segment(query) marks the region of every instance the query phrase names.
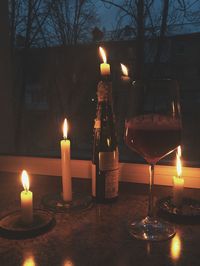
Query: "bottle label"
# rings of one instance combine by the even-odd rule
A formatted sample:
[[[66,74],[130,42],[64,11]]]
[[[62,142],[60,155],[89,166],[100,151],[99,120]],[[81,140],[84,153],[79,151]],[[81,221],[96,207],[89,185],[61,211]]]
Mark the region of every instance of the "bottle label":
[[[118,161],[119,161],[118,149],[114,150],[116,151],[110,152],[100,152],[99,155],[99,169],[101,173],[102,177],[103,175],[105,179],[105,198],[113,198],[117,196],[118,194],[118,183],[119,169],[119,165]]]
[[[105,198],[108,199],[114,198],[118,196],[118,183],[119,169],[114,169],[116,170],[105,171],[101,172],[105,179]]]
[[[119,160],[118,149],[114,150],[116,151],[108,152],[99,152],[99,167],[100,171],[104,171],[117,169],[119,168],[118,163]]]

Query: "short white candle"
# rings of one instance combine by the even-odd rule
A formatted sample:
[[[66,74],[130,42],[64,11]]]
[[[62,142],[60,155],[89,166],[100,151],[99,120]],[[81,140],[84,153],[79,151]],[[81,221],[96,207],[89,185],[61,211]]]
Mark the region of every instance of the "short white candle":
[[[177,159],[176,168],[177,166],[177,176],[174,176],[173,179],[173,202],[175,206],[179,207],[182,203],[183,197],[184,183],[184,179],[181,177],[182,173],[181,156],[181,147],[179,146],[178,148],[176,157]]]
[[[63,125],[63,141],[62,139],[60,143],[61,147],[61,158],[62,176],[62,180],[63,196],[63,200],[67,202],[72,201],[72,185],[71,174],[70,155],[70,140],[67,139],[68,127],[67,123],[67,119],[65,118]]]
[[[107,63],[106,53],[105,52],[103,48],[101,47],[99,47],[99,50],[103,60],[103,63],[100,64],[100,71],[102,76],[109,76],[110,74],[110,64]]]
[[[29,192],[29,178],[27,173],[26,170],[23,170],[21,175],[23,187],[24,187],[24,191],[22,191],[20,197],[21,195],[21,218],[23,223],[27,225],[30,225],[33,221],[33,194],[30,190]]]

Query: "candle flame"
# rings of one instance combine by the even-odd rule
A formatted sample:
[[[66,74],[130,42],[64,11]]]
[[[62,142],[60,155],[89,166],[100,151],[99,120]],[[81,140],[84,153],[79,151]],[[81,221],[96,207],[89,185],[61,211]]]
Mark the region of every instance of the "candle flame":
[[[125,65],[121,63],[120,66],[121,64],[121,68],[123,75],[128,76],[128,69]]]
[[[106,54],[103,48],[101,47],[99,47],[99,51],[104,63],[107,63],[107,59]]]
[[[180,257],[181,249],[181,242],[180,238],[178,234],[176,234],[172,240],[170,249],[171,253],[171,257],[175,260],[176,260]]]
[[[23,186],[24,188],[24,190],[28,191],[29,189],[29,179],[28,174],[26,170],[23,170],[22,173],[21,177]]]
[[[67,139],[68,129],[68,125],[66,117],[64,120],[63,127],[63,138],[66,139]]]
[[[177,160],[176,165],[178,177],[180,177],[182,173],[182,169],[181,156],[181,148],[179,145],[178,147],[176,156]]]

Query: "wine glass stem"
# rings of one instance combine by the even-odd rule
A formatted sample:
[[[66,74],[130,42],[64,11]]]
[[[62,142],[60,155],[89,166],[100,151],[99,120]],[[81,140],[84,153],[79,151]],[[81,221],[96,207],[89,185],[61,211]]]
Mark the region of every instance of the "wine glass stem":
[[[149,199],[148,212],[148,216],[150,217],[154,217],[154,209],[153,194],[154,178],[154,164],[150,164],[149,167],[149,174],[150,178],[149,187]]]

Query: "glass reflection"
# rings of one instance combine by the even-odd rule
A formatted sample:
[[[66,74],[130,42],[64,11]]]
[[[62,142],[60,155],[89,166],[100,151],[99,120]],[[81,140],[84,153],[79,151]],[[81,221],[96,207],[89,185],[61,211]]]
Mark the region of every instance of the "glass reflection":
[[[170,251],[172,259],[174,260],[178,260],[180,256],[181,252],[181,242],[180,235],[178,234],[176,234],[172,240],[171,243]]]
[[[34,258],[32,254],[28,253],[29,254],[26,254],[23,264],[23,266],[36,266],[36,264]]]
[[[150,255],[151,251],[151,247],[150,243],[147,243],[147,255]]]

